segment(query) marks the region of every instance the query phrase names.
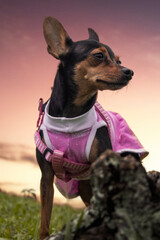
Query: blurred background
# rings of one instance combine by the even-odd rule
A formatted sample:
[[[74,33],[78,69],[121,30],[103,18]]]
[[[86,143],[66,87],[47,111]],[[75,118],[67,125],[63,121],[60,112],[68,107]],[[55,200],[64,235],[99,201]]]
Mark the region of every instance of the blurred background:
[[[75,41],[88,38],[88,27],[93,28],[99,35],[100,41],[110,46],[117,55],[119,55],[123,65],[134,70],[134,77],[128,86],[120,91],[112,92],[107,91],[99,92],[98,100],[106,110],[118,112],[123,116],[146,149],[150,152],[149,156],[144,159],[143,163],[147,170],[155,170],[160,171],[159,154],[160,142],[159,138],[160,132],[160,59],[160,16],[159,12],[160,6],[160,0],[154,0],[150,1],[146,0],[137,1],[120,0],[83,0],[79,1],[71,0],[66,1],[64,0],[13,0],[0,0],[0,112],[0,188],[10,192],[19,193],[25,188],[32,188],[36,190],[36,194],[39,195],[39,183],[41,174],[35,159],[35,149],[33,137],[36,127],[36,123],[38,116],[38,101],[41,96],[46,101],[50,96],[54,78],[59,62],[47,53],[46,46],[43,35],[42,27],[43,21],[45,16],[52,16],[57,18],[63,25],[72,39]],[[66,202],[56,190],[56,198],[57,202]],[[81,207],[81,200],[75,199],[71,204]]]

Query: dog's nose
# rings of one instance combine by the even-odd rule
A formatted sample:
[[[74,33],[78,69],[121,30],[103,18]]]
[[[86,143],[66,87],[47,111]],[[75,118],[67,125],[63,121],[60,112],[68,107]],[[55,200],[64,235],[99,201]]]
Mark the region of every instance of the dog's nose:
[[[122,71],[126,76],[131,77],[134,75],[134,72],[131,70],[127,68],[122,68]]]

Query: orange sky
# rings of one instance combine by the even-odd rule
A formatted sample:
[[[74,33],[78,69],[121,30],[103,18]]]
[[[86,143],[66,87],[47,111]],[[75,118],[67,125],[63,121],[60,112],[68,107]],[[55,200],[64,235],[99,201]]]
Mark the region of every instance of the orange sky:
[[[41,96],[46,100],[50,97],[51,89],[58,62],[49,55],[46,50],[46,44],[43,37],[42,30],[42,23],[45,16],[50,15],[58,18],[65,27],[69,34],[75,41],[88,38],[87,28],[91,27],[95,29],[99,35],[101,42],[105,43],[111,47],[115,53],[119,55],[123,64],[133,70],[135,74],[133,79],[128,87],[116,92],[103,92],[99,94],[99,101],[106,109],[118,112],[125,118],[146,149],[150,152],[144,163],[147,169],[156,169],[160,171],[159,155],[158,151],[159,147],[160,124],[160,109],[159,105],[160,95],[160,27],[159,29],[160,17],[159,13],[160,5],[159,0],[147,1],[112,1],[101,0],[89,1],[80,0],[82,1],[32,0],[23,1],[17,0],[12,1],[11,0],[0,1],[0,64],[1,68],[0,75],[0,107],[1,111],[0,126],[0,142],[22,144],[34,147],[33,137],[38,114],[37,109],[38,100]]]

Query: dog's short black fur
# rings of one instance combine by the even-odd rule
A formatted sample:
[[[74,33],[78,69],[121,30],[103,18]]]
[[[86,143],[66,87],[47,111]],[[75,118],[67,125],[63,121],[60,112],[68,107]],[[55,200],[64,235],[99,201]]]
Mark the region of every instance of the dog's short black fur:
[[[60,64],[55,78],[54,85],[50,99],[49,112],[50,115],[56,117],[63,117],[72,118],[86,113],[95,103],[98,90],[117,90],[127,85],[133,75],[133,71],[122,66],[118,56],[115,55],[111,48],[106,45],[99,42],[99,38],[95,30],[89,29],[89,39],[77,42],[73,42],[59,21],[51,17],[46,17],[44,21],[44,34],[48,47],[48,51],[51,55],[60,60]],[[49,225],[51,214],[54,190],[53,185],[54,173],[51,164],[44,159],[41,153],[37,149],[37,160],[42,171],[41,186],[41,223],[40,238],[41,240],[49,235]],[[92,145],[89,160],[92,163],[103,152],[107,149],[112,149],[107,127],[102,127],[97,130],[95,138]],[[90,186],[89,181],[79,181],[79,194],[87,206],[89,204],[92,193]]]

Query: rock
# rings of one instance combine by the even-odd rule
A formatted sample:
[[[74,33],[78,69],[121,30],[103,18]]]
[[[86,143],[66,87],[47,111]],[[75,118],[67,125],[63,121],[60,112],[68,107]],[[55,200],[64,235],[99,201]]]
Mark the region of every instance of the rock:
[[[160,240],[160,173],[153,171],[147,174],[142,164],[130,155],[124,158],[117,154],[111,151],[105,151],[95,162],[92,166],[92,171],[91,184],[93,192],[93,196],[91,200],[91,205],[84,212],[84,214],[72,221],[69,227],[65,227],[60,233],[51,235],[47,240],[125,240]],[[66,237],[67,232],[71,237]]]

